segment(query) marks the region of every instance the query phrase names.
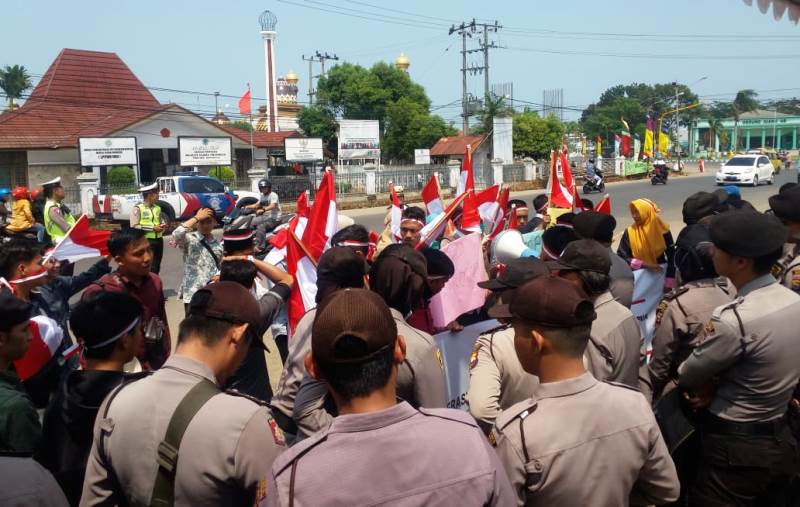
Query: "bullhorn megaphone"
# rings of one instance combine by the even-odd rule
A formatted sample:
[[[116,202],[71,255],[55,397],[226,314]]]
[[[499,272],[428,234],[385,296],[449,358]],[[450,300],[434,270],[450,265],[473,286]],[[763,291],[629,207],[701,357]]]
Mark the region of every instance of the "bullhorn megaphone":
[[[490,249],[491,258],[492,262],[502,263],[505,264],[512,260],[520,258],[524,251],[528,249],[522,238],[522,234],[518,230],[509,229],[499,233],[492,242]]]

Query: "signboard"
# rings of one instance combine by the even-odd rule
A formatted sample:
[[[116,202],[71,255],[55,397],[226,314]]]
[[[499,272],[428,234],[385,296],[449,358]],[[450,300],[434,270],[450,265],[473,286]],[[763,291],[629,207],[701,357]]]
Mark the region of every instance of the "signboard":
[[[430,165],[430,149],[414,149],[415,161],[415,165]]]
[[[80,165],[89,167],[100,166],[125,165],[138,165],[138,154],[136,141],[136,137],[118,137],[98,138],[82,137],[78,139],[79,143]]]
[[[206,166],[227,166],[231,165],[232,157],[232,141],[230,137],[200,137],[178,136],[179,160],[179,166],[195,166],[199,167]]]
[[[627,176],[639,174],[646,174],[648,171],[648,165],[646,162],[628,161],[624,161],[624,176]]]
[[[343,160],[348,159],[359,159],[363,158],[376,159],[380,158],[379,120],[342,120],[339,122],[338,141],[338,157]]]
[[[323,160],[323,146],[321,138],[285,138],[285,146],[286,160],[294,162],[310,162]]]

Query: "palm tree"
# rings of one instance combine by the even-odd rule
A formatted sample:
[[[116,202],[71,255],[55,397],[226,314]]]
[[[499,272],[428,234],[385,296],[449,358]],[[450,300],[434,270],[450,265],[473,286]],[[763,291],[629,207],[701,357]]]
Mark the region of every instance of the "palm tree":
[[[513,113],[513,109],[507,105],[505,97],[489,96],[484,100],[484,105],[478,113],[479,123],[472,129],[472,133],[477,134],[485,134],[491,131],[493,127],[493,121],[494,117],[502,117],[507,116]]]
[[[756,98],[758,93],[751,89],[745,89],[738,91],[732,105],[732,111],[735,122],[734,129],[736,141],[736,145],[733,149],[738,149],[740,142],[738,127],[740,116],[744,113],[756,110],[759,106],[759,103]]]
[[[706,135],[706,141],[707,151],[710,152],[714,150],[715,144],[715,140],[717,137],[721,137],[721,133],[723,129],[721,120],[717,118],[710,118],[708,121],[709,126]]]
[[[0,69],[0,87],[8,98],[9,110],[15,109],[14,99],[20,99],[24,92],[32,86],[30,76],[24,66],[18,65],[10,66],[6,65],[3,69]]]

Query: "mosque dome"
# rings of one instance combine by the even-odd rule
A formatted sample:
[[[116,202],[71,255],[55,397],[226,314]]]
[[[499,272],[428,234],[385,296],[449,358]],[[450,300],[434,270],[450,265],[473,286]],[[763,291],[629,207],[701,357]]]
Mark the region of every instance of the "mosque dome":
[[[292,70],[291,70],[287,73],[286,77],[286,81],[291,84],[296,84],[299,80],[299,76]]]
[[[408,57],[402,52],[395,61],[395,66],[399,69],[407,72],[410,65],[410,61]]]

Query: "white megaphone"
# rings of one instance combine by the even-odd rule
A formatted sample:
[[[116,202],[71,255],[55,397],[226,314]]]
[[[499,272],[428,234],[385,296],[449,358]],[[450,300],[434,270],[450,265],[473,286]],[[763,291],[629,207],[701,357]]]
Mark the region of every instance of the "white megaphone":
[[[518,231],[513,229],[509,229],[499,233],[492,242],[490,249],[491,259],[492,262],[501,263],[505,264],[512,260],[520,258],[524,252],[528,249],[522,238],[522,234]]]

